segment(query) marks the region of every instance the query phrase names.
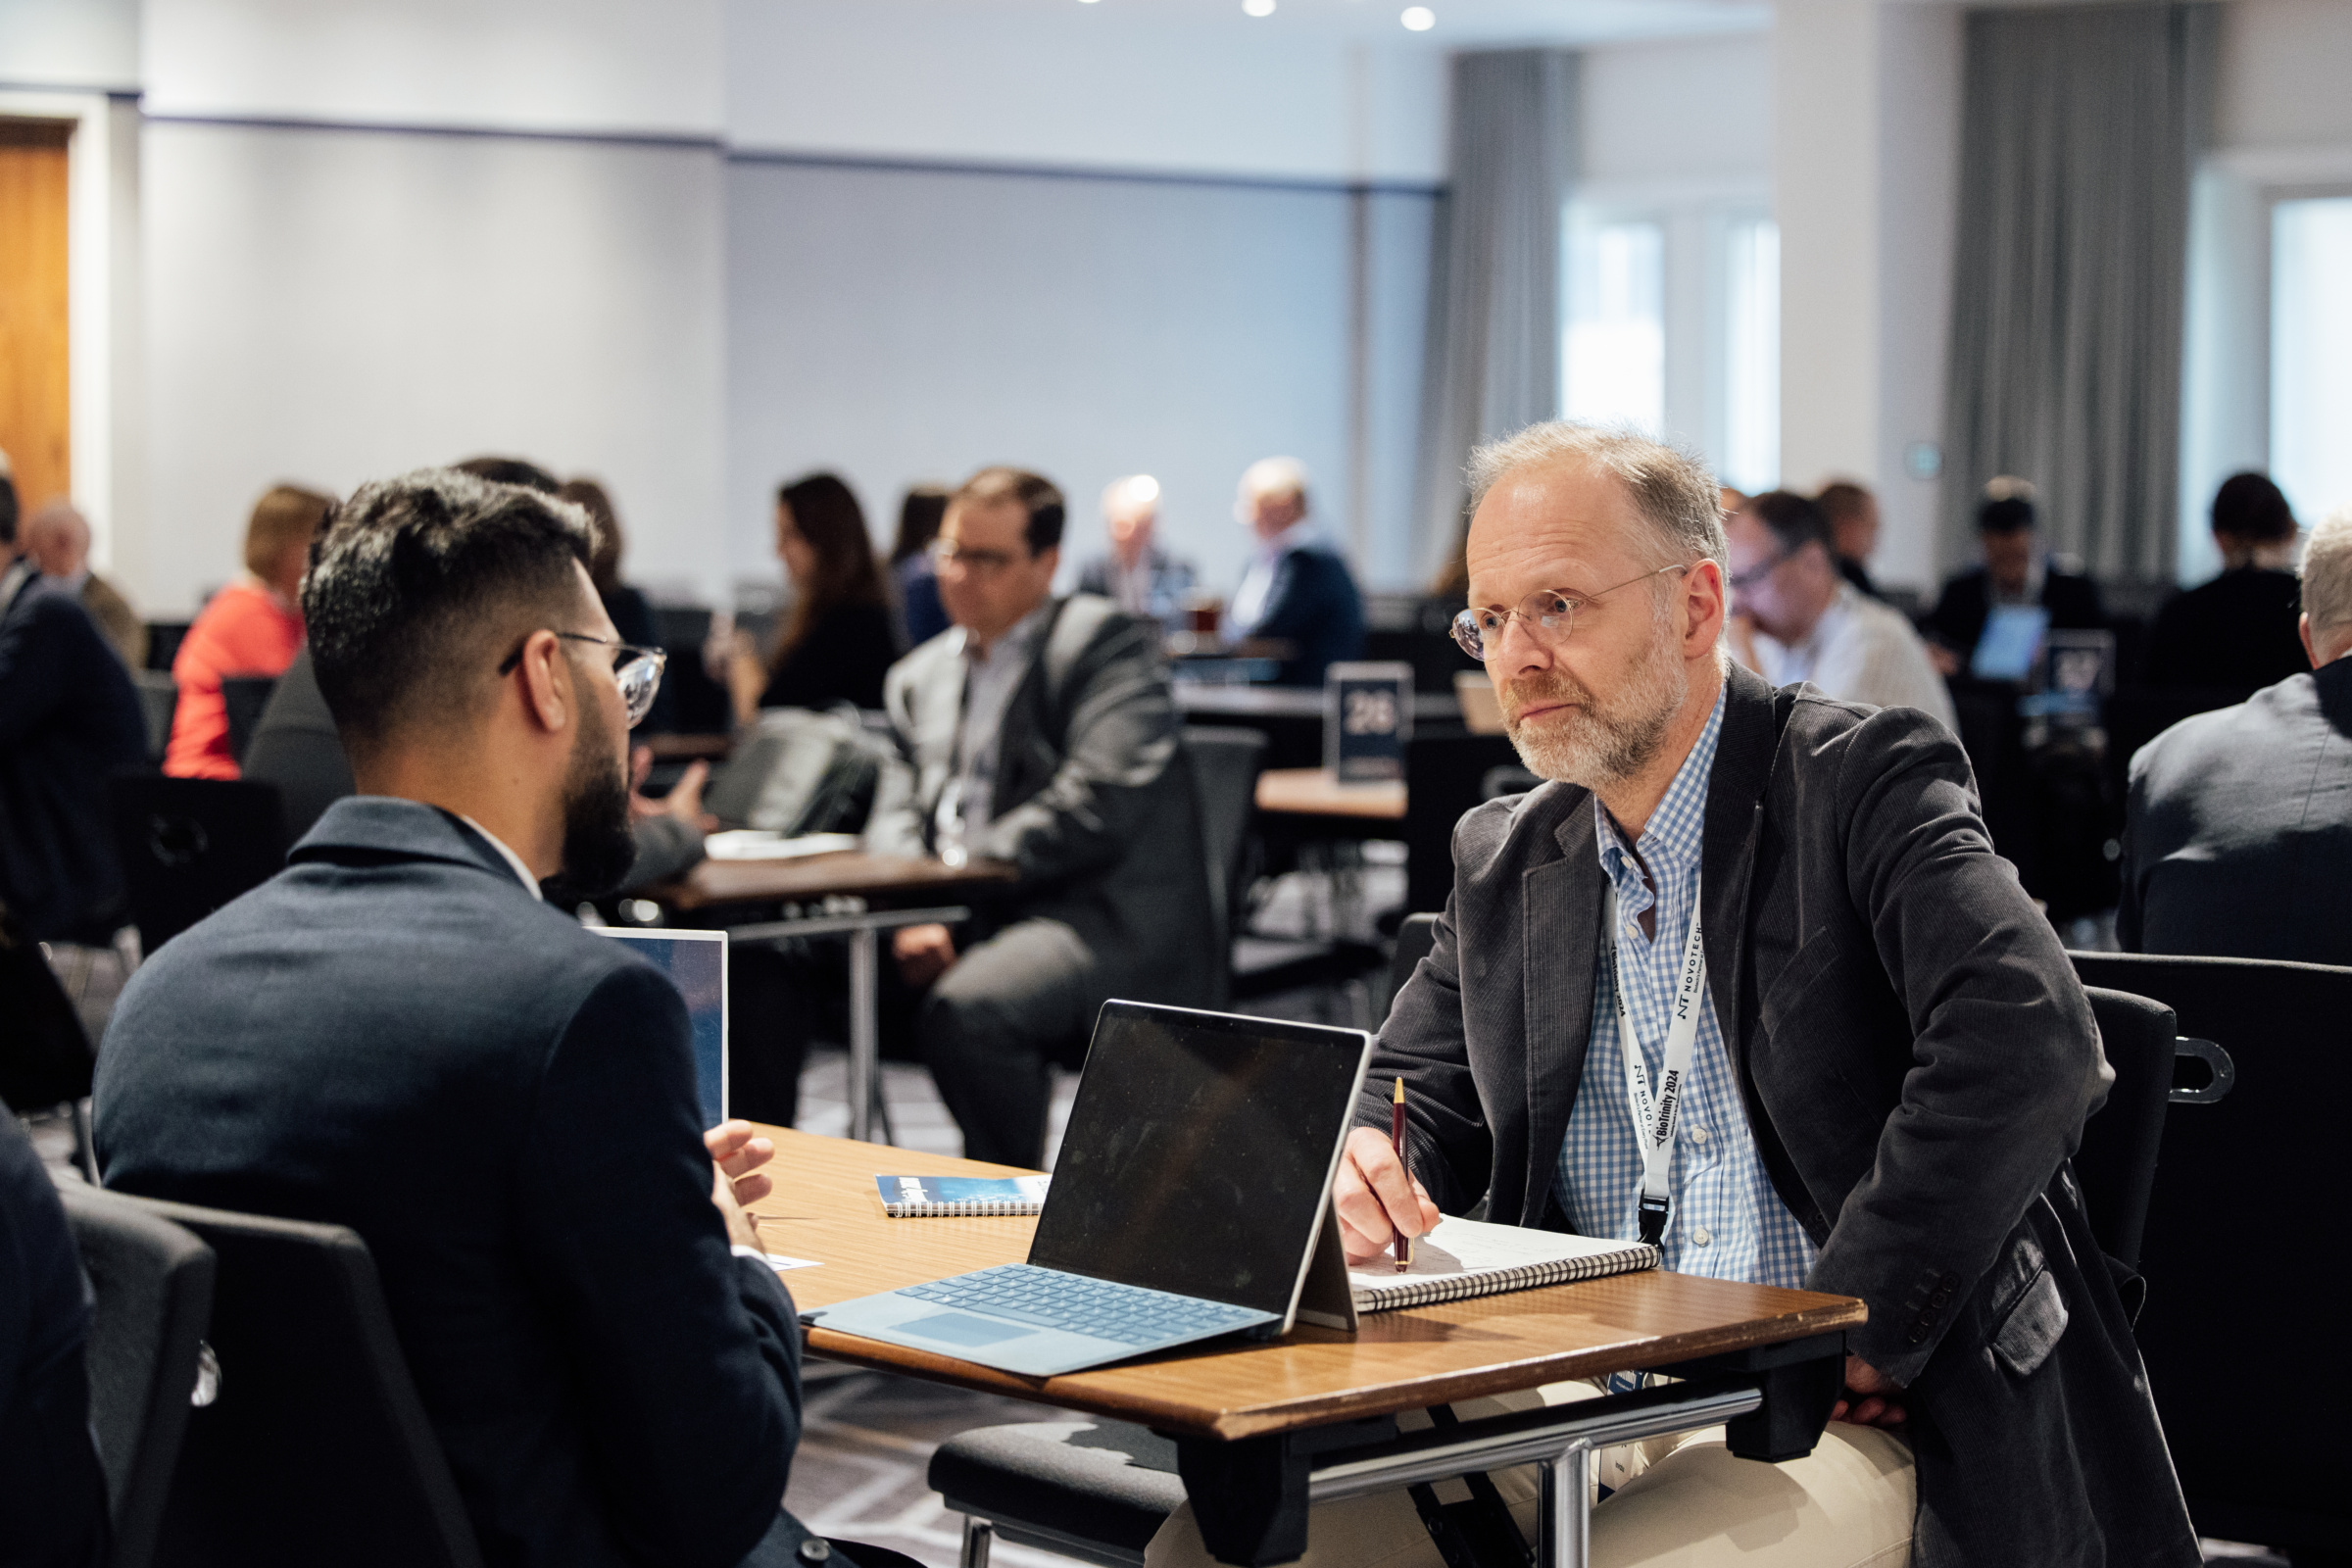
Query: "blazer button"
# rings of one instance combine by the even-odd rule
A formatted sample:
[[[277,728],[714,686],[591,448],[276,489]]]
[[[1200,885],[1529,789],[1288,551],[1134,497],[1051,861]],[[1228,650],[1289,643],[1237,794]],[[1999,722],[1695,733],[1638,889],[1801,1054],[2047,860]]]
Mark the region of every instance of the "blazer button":
[[[1922,1344],[1927,1337],[1929,1332],[1928,1326],[1923,1325],[1916,1325],[1911,1329],[1906,1338],[1908,1344],[1915,1346]]]
[[[1939,1288],[1930,1296],[1930,1306],[1939,1309],[1949,1301],[1951,1293],[1948,1289]]]
[[[812,1537],[802,1542],[797,1549],[799,1556],[805,1561],[812,1564],[826,1562],[831,1554],[831,1548],[828,1542],[821,1538]]]

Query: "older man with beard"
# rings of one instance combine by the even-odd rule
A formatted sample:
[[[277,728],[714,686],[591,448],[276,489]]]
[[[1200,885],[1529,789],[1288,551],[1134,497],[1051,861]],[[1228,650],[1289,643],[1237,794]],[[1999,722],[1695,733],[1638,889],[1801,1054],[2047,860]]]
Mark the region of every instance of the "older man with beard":
[[[163,946],[127,985],[103,1045],[95,1096],[97,1148],[109,1186],[151,1197],[354,1227],[373,1250],[396,1330],[489,1562],[511,1564],[787,1563],[809,1536],[779,1508],[800,1425],[799,1327],[738,1203],[767,1191],[769,1147],[741,1122],[702,1134],[683,1000],[660,970],[540,901],[543,878],[607,887],[630,867],[625,733],[652,704],[661,655],[620,644],[590,581],[587,515],[554,497],[442,468],[362,487],[320,532],[302,590],[318,682],[350,759],[359,794],[334,803],[291,853],[286,871]]]
[[[1773,1469],[1730,1456],[1719,1429],[1603,1456],[1592,1560],[1607,1564],[2194,1564],[2199,1558],[2110,1267],[2098,1254],[2067,1158],[2111,1079],[2085,999],[2054,935],[1984,836],[1965,757],[1945,729],[1917,711],[1834,703],[1805,685],[1776,691],[1724,657],[1726,544],[1712,478],[1686,457],[1633,435],[1548,423],[1479,452],[1460,641],[1487,664],[1522,758],[1549,783],[1473,810],[1454,831],[1456,879],[1431,954],[1396,999],[1371,1075],[1407,1084],[1411,1178],[1390,1151],[1387,1099],[1367,1095],[1334,1193],[1347,1251],[1357,1260],[1483,1201],[1491,1221],[1658,1242],[1670,1270],[1861,1297],[1870,1321],[1847,1335],[1846,1393],[1813,1454]],[[1358,1565],[1437,1562],[1408,1500],[1396,1494],[1318,1510],[1309,1560]],[[1535,1487],[1508,1473],[1495,1478],[1528,1521]],[[1172,1561],[1190,1520],[1164,1531],[1157,1560]]]

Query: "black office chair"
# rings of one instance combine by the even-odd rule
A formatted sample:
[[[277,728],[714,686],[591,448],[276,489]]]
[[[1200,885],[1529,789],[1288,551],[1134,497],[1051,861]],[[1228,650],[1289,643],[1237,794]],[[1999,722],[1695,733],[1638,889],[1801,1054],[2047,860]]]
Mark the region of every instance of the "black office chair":
[[[2117,1076],[2102,1105],[2085,1123],[2073,1165],[2092,1230],[2102,1250],[2127,1266],[2137,1269],[2180,1041],[2173,1010],[2144,997],[2092,986],[2087,991],[2107,1060]]]
[[[1107,1568],[1141,1568],[1150,1540],[1185,1497],[1174,1443],[1135,1424],[1108,1420],[1019,1423],[965,1432],[934,1451],[926,1479],[950,1510],[965,1515],[961,1568],[989,1568],[990,1548],[996,1537]]]
[[[273,786],[259,782],[122,775],[111,781],[111,810],[133,921],[140,934],[142,954],[152,955],[163,943],[283,868],[284,844],[279,797]]]
[[[241,764],[247,754],[261,718],[277,684],[277,676],[227,676],[220,683],[231,756]]]
[[[2219,1045],[2205,1062],[2181,1061],[2153,1190],[2141,1264],[2150,1292],[2134,1329],[2180,1482],[2199,1534],[2318,1555],[2352,1548],[2352,1501],[2330,1444],[2274,1445],[2249,1464],[2242,1437],[2249,1397],[2260,1397],[2266,1428],[2285,1432],[2324,1431],[2352,1397],[2352,1377],[2342,1352],[2342,1305],[2328,1280],[2329,1208],[2341,1185],[2344,1134],[2336,1112],[2352,1096],[2352,1055],[2343,1049],[2352,1006],[2352,968],[2245,959],[2077,953],[2071,956],[2084,983],[2135,993],[2172,1007],[2182,1035]]]
[[[1267,743],[1262,731],[1235,726],[1186,726],[1182,733],[1183,746],[1193,776],[1206,863],[1218,953],[1228,956],[1219,973],[1220,994],[1211,1004],[1222,1006],[1230,998],[1230,961],[1236,915],[1246,898],[1249,852],[1249,827],[1254,808],[1255,788]]]
[[[219,1259],[209,1339],[218,1355],[217,1398],[191,1412],[159,1541],[157,1559],[164,1564],[269,1562],[298,1558],[349,1568],[481,1568],[479,1544],[397,1344],[371,1256],[359,1236],[344,1227],[269,1218],[148,1200],[129,1200],[147,1212],[182,1227],[208,1243]]]
[[[0,907],[0,1017],[9,1021],[0,1031],[0,1102],[24,1114],[61,1106],[69,1108],[74,1136],[76,1161],[88,1181],[96,1183],[97,1173],[85,1103],[91,1092],[95,1056],[79,1017],[51,969],[39,944],[30,940],[7,909]]]
[[[142,710],[149,760],[160,765],[166,755],[176,710],[178,691],[176,682],[168,671],[143,669],[131,672]]]
[[[201,1373],[215,1286],[216,1254],[197,1236],[126,1198],[80,1184],[60,1184],[60,1194],[93,1295],[93,1315],[86,1350],[92,1424],[106,1476],[114,1540],[108,1568],[144,1568],[154,1555],[192,1404],[214,1392],[209,1369]]]

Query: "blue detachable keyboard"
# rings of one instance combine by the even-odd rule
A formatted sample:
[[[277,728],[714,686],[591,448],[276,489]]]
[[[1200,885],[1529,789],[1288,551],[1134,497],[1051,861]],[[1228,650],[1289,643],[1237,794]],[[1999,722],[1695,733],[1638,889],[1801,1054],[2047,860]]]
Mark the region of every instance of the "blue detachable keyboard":
[[[901,1288],[897,1294],[1048,1328],[1054,1328],[1126,1345],[1145,1345],[1238,1328],[1263,1320],[1264,1314],[1242,1307],[1021,1264],[1005,1265],[928,1284]]]

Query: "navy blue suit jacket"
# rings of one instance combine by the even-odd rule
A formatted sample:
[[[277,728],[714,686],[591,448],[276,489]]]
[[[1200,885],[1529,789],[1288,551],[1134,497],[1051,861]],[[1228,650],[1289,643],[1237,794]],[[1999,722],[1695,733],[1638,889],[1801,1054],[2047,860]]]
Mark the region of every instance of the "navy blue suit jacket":
[[[35,939],[104,940],[122,913],[123,882],[108,812],[107,780],[115,773],[146,762],[145,727],[136,691],[121,661],[76,599],[29,586],[0,611],[0,897]]]
[[[93,1309],[75,1244],[49,1174],[16,1116],[0,1102],[0,1560],[26,1568],[96,1568],[106,1560],[109,1529],[105,1479],[92,1441],[84,1352]]]
[[[1284,686],[1321,686],[1329,663],[1362,659],[1365,646],[1365,620],[1361,595],[1345,561],[1326,545],[1306,544],[1287,552],[1279,562],[1263,613],[1248,636],[1290,643],[1293,656],[1284,662],[1275,680]]]
[[[98,1058],[95,1136],[108,1186],[146,1196],[354,1227],[373,1250],[401,1344],[492,1564],[734,1565],[776,1528],[800,1423],[799,1334],[791,1299],[769,1268],[731,1254],[700,1131],[684,1002],[667,979],[638,956],[534,899],[490,843],[452,814],[408,801],[359,796],[337,802],[290,854],[288,869],[174,939],[139,969],[122,996]]]

